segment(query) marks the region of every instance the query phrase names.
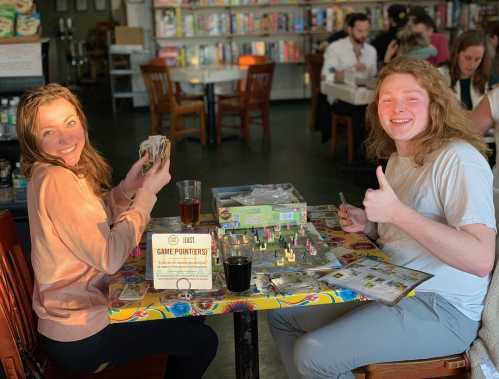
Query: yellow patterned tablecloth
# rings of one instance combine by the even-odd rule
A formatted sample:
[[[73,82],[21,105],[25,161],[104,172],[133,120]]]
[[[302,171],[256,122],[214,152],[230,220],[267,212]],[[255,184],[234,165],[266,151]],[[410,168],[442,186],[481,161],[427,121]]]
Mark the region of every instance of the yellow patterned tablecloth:
[[[151,285],[144,299],[140,301],[120,301],[119,296],[125,283],[138,283],[145,280],[145,260],[143,254],[139,257],[131,257],[117,274],[112,277],[109,287],[109,308],[108,312],[111,323],[130,322],[187,316],[223,314],[247,310],[265,310],[296,306],[304,306],[368,300],[366,297],[348,289],[338,288],[331,289],[322,283],[320,291],[312,293],[302,293],[289,295],[275,294],[263,294],[256,292],[241,296],[232,295],[224,288],[217,291],[196,296],[190,300],[179,298],[177,291],[161,290],[154,290]],[[314,211],[309,213],[312,222],[325,241],[333,247],[343,246],[351,251],[338,258],[345,264],[365,255],[388,261],[388,257],[380,250],[365,236],[361,234],[343,232],[339,226],[328,227],[327,219],[332,220],[336,212],[336,207],[332,205],[313,207]]]

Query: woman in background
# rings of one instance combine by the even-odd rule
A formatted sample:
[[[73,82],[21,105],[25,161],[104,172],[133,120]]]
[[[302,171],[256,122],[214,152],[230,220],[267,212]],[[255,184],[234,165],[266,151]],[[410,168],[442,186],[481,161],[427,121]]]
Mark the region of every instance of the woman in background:
[[[169,160],[162,163],[159,159],[144,176],[141,172],[147,156],[136,162],[118,186],[110,188],[111,168],[89,142],[86,118],[78,100],[68,89],[57,84],[50,84],[29,91],[22,97],[17,114],[17,132],[21,149],[22,169],[28,180],[28,209],[32,249],[31,254],[34,273],[33,307],[37,315],[41,346],[58,365],[73,373],[98,372],[109,364],[121,364],[135,358],[161,353],[169,353],[166,378],[200,378],[215,355],[218,341],[215,333],[198,318],[190,317],[167,320],[114,324],[110,325],[108,315],[107,278],[119,270],[134,247],[138,245],[157,199],[156,194],[170,181]]]
[[[465,109],[470,110],[477,106],[483,96],[489,87],[489,82],[491,71],[491,59],[487,47],[486,39],[483,33],[476,31],[469,31],[463,33],[456,38],[452,48],[450,60],[448,65],[441,66],[439,69],[444,76],[449,86],[453,90]]]
[[[490,129],[495,127],[496,123],[499,123],[499,86],[497,86],[486,94],[475,109],[473,110],[472,115],[473,126],[478,133],[484,135]],[[493,169],[494,179],[494,200],[496,216],[496,220],[499,220],[499,167],[498,163],[499,157],[496,151],[496,161]],[[499,133],[495,130],[496,148],[499,146]]]

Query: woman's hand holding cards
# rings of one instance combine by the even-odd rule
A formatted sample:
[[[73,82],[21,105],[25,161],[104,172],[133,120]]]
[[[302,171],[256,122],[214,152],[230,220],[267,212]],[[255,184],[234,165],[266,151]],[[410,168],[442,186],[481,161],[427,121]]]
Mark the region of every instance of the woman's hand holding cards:
[[[171,176],[169,171],[170,165],[170,158],[163,161],[160,159],[158,159],[143,177],[143,181],[142,188],[156,195],[164,186],[170,182]]]

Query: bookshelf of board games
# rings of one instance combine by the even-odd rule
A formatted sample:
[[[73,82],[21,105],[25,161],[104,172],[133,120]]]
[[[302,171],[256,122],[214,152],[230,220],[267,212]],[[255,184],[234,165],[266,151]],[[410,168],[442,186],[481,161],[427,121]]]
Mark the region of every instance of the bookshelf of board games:
[[[158,55],[166,59],[170,66],[181,66],[235,63],[239,55],[247,54],[266,55],[278,64],[271,99],[300,98],[308,97],[308,82],[304,62],[305,55],[314,51],[328,35],[344,27],[343,23],[346,15],[354,11],[365,12],[370,17],[373,33],[383,30],[388,8],[393,1],[382,0],[346,1],[300,0],[153,0],[153,16],[155,28],[155,38],[158,48]],[[476,29],[483,19],[497,17],[498,11],[498,2],[479,1],[469,4],[459,0],[448,1],[442,0],[421,0],[416,5],[422,5],[434,19],[439,29]],[[407,1],[397,1],[409,5],[414,4]]]

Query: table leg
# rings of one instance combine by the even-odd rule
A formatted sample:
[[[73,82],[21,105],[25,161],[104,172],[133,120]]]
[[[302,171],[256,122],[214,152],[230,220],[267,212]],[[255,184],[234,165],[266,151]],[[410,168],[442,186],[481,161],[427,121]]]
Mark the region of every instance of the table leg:
[[[259,365],[258,342],[258,336],[257,311],[243,311],[233,313],[234,323],[235,355],[236,361],[236,379],[259,379]]]
[[[205,86],[205,93],[207,104],[207,126],[208,144],[215,144],[216,130],[216,119],[215,100],[215,96],[214,83],[207,83]]]

